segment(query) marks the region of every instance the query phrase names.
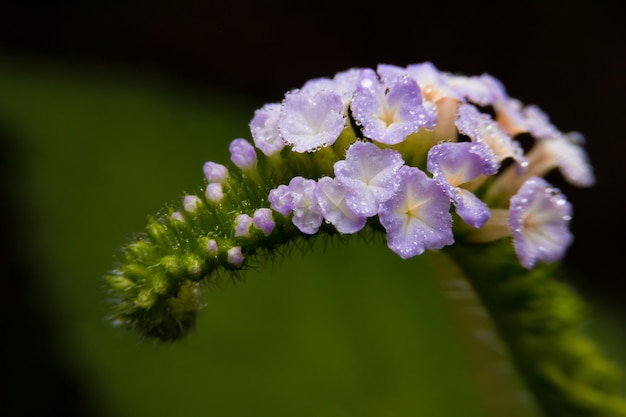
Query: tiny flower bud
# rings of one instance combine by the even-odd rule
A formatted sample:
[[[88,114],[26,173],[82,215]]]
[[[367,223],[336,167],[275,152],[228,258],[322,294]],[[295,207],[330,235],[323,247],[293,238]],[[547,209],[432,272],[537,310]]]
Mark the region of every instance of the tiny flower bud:
[[[212,255],[217,254],[218,250],[218,246],[216,240],[214,239],[210,239],[207,241],[206,248],[207,252]]]
[[[225,181],[228,176],[228,172],[227,168],[223,165],[210,161],[205,163],[203,167],[203,171],[207,180],[212,183],[212,182],[216,182],[221,183]]]
[[[171,214],[170,219],[177,222],[184,223],[185,221],[185,220],[181,212],[180,211],[176,211]]]
[[[169,255],[162,258],[159,263],[169,274],[176,275],[182,273],[183,269],[179,261],[179,257],[175,255]]]
[[[194,254],[189,254],[184,258],[183,263],[185,268],[190,275],[194,277],[200,277],[202,273],[203,267],[203,262],[201,258]]]
[[[239,246],[237,246],[230,248],[227,252],[227,260],[228,262],[236,267],[240,267],[245,259]]]
[[[194,213],[200,205],[201,203],[200,199],[197,196],[193,195],[187,195],[189,196],[185,196],[183,200],[183,204],[184,210],[190,213]]]
[[[269,236],[274,229],[275,223],[272,217],[272,211],[268,208],[260,208],[255,211],[253,218],[253,223],[255,227],[261,230],[265,236]]]
[[[287,185],[281,184],[277,188],[273,189],[269,192],[268,199],[271,204],[271,208],[286,217],[290,215],[292,211],[292,196],[289,188]]]
[[[250,233],[250,227],[252,223],[252,219],[249,215],[245,214],[241,214],[237,216],[236,220],[235,233],[235,237],[248,237]]]
[[[244,171],[256,168],[257,162],[257,157],[255,149],[246,139],[235,139],[230,144],[229,148],[231,155],[231,161],[239,168]]]
[[[250,124],[251,133],[253,137],[256,147],[260,149],[265,155],[270,156],[279,152],[284,148],[285,144],[280,136],[278,125],[281,105],[277,103],[270,103],[255,111],[254,116]]]
[[[217,203],[221,201],[224,197],[222,185],[219,183],[209,183],[206,188],[205,195],[207,200],[213,203]]]

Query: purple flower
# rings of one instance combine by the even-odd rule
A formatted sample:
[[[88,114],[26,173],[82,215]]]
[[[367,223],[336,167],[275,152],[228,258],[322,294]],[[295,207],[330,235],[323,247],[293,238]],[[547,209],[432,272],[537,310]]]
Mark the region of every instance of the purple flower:
[[[450,200],[437,184],[422,171],[414,167],[402,166],[397,173],[397,180],[399,184],[399,190],[392,198],[380,204],[379,213],[379,219],[387,233],[387,242],[390,249],[405,259],[421,254],[427,249],[439,249],[454,242],[452,231],[452,220],[449,212]]]
[[[545,139],[557,137],[561,135],[561,133],[551,122],[547,114],[536,105],[530,105],[525,107],[521,108],[521,114],[524,119],[525,130],[531,134],[534,137],[538,139]]]
[[[344,106],[344,113],[347,109],[352,100],[358,81],[361,70],[356,68],[352,68],[348,70],[336,73],[332,79],[328,78],[318,78],[307,81],[301,89],[309,94],[324,90],[331,91],[337,93],[340,97]]]
[[[275,228],[275,222],[273,219],[271,210],[268,208],[259,208],[254,212],[253,217],[253,223],[255,227],[259,229],[263,232],[265,236],[269,236]]]
[[[344,112],[344,106],[340,96],[333,91],[321,90],[314,93],[307,90],[296,90],[286,94],[282,104],[281,112],[278,123],[278,127],[285,143],[292,146],[292,150],[299,153],[314,151],[322,147],[332,145],[339,136],[345,127]]]
[[[215,239],[209,239],[208,242],[207,240],[206,249],[208,253],[213,255],[217,254],[218,250],[218,246],[217,243]]]
[[[394,80],[408,75],[406,68],[394,65],[380,63],[376,68],[376,72],[381,81],[385,84],[390,84]]]
[[[181,223],[185,222],[185,219],[183,215],[180,211],[175,211],[170,215],[170,219],[173,221],[177,222],[181,222]]]
[[[270,103],[255,111],[254,116],[249,125],[255,146],[261,150],[265,155],[270,156],[281,151],[285,145],[280,135],[278,127],[281,105],[277,103]]]
[[[499,163],[508,158],[512,158],[516,163],[517,172],[520,173],[527,167],[528,163],[527,159],[524,155],[524,151],[519,142],[513,140],[504,130],[501,126],[497,123],[487,114],[479,112],[477,108],[470,104],[463,104],[459,106],[455,123],[460,133],[467,135],[473,142],[485,144],[494,153]]]
[[[509,97],[504,86],[500,80],[488,74],[483,74],[479,76],[468,77],[460,75],[446,74],[445,77],[448,85],[452,88],[463,98],[480,106],[492,106],[495,113],[495,120],[500,124],[500,128],[510,135],[514,135],[528,131],[525,126],[525,118],[522,112],[523,106],[519,100]]]
[[[329,177],[323,177],[319,179],[315,192],[315,199],[325,220],[334,225],[337,230],[341,233],[350,234],[360,231],[366,224],[367,217],[358,215],[353,213],[348,206],[345,199],[346,192],[344,187],[337,179]]]
[[[513,237],[513,241],[516,252],[522,266],[531,270],[538,260],[549,262],[560,260],[564,255],[567,248],[573,242],[573,237],[569,229],[569,223],[571,219],[572,207],[559,190],[553,187],[544,179],[537,177],[531,177],[522,186],[516,195],[511,198],[510,205],[509,224]]]
[[[292,196],[289,188],[287,185],[281,184],[277,188],[273,189],[269,192],[268,199],[271,205],[271,208],[286,217],[290,215],[292,211]]]
[[[432,63],[428,62],[417,64],[413,64],[409,65],[405,68],[384,64],[379,64],[377,70],[384,82],[388,82],[402,74],[406,74],[416,81],[420,88],[424,100],[430,103],[435,103],[440,99],[445,97],[460,100],[461,97],[449,83],[446,76],[447,74],[438,70]]]
[[[378,79],[376,73],[370,69],[363,69],[361,74],[357,88],[351,107],[354,119],[362,127],[364,136],[381,143],[390,145],[402,142],[409,135],[416,132],[422,127],[432,128],[436,123],[436,119],[432,113],[427,113],[422,104],[422,97],[419,86],[413,79],[405,75],[394,79],[387,86]]]
[[[247,140],[243,139],[236,139],[231,142],[229,146],[229,150],[231,154],[231,160],[236,166],[242,170],[248,170],[256,168],[257,161],[257,157],[255,149]]]
[[[208,201],[215,203],[220,202],[224,197],[222,184],[217,182],[215,183],[209,183],[206,188],[205,195]]]
[[[320,210],[315,201],[314,195],[317,182],[311,179],[306,179],[300,176],[292,178],[289,184],[289,192],[291,196],[291,202],[293,213],[292,223],[302,232],[308,234],[316,234],[322,223],[323,217]]]
[[[211,183],[221,183],[225,181],[228,176],[228,170],[224,165],[209,161],[203,165],[203,171],[207,180]]]
[[[250,233],[250,227],[252,224],[252,218],[247,214],[239,214],[236,219],[235,231],[234,236],[237,237],[248,237]]]
[[[583,136],[576,132],[571,132],[549,139],[542,140],[535,146],[539,149],[542,149],[541,153],[545,164],[550,164],[554,167],[557,167],[567,181],[572,184],[581,187],[588,187],[595,184],[595,176],[586,152],[581,145],[584,141]],[[532,153],[533,162],[536,162],[533,147]]]
[[[230,248],[227,252],[227,260],[228,262],[236,267],[240,267],[242,265],[245,258],[242,253],[242,251],[241,247],[237,246]]]
[[[427,168],[433,175],[433,179],[449,197],[455,206],[457,214],[467,223],[473,227],[480,228],[490,218],[490,211],[486,204],[480,200],[468,190],[459,186],[477,178],[482,175],[491,175],[495,173],[499,166],[492,152],[482,144],[469,142],[454,142],[452,143],[441,143],[431,148],[428,154]]]
[[[479,76],[468,76],[453,74],[445,74],[446,82],[458,95],[480,106],[490,106],[502,97],[501,92],[502,92],[501,85],[498,80],[488,74],[483,74]]]
[[[345,199],[350,211],[359,216],[374,216],[378,210],[378,204],[387,200],[392,197],[398,188],[397,171],[405,163],[397,151],[390,149],[382,149],[370,142],[356,141],[346,151],[346,159],[336,162],[334,166],[334,172],[337,179],[344,187],[346,191]]]
[[[185,211],[192,213],[194,213],[197,209],[201,203],[200,198],[195,195],[188,195],[183,198],[183,207]]]
[[[495,119],[500,125],[503,130],[510,135],[516,135],[527,131],[525,125],[525,118],[522,112],[523,106],[519,100],[509,97],[504,86],[500,80],[488,74],[483,74],[477,77],[467,77],[448,74],[446,77],[449,85],[463,97],[471,102],[481,106],[492,106],[495,113]]]
[[[550,122],[548,116],[536,106],[528,106],[523,109],[527,130],[538,140],[529,153],[529,169],[528,176],[534,175],[539,176],[543,175],[553,168],[558,168],[568,182],[574,185],[582,187],[588,187],[595,184],[595,176],[583,146],[585,141],[584,137],[579,132],[562,133]]]

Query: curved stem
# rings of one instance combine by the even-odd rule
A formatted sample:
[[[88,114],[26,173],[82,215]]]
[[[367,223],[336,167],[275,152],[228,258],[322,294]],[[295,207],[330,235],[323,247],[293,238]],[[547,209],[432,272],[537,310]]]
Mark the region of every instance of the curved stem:
[[[559,278],[558,264],[539,264],[532,271],[519,266],[509,240],[502,240],[491,244],[471,245],[457,245],[446,248],[445,252],[454,260],[468,280],[492,319],[497,332],[508,348],[513,362],[546,416],[557,417],[596,416],[613,417],[626,416],[626,401],[619,391],[620,373],[616,365],[610,362],[585,330],[588,307],[574,290]]]
[[[500,337],[494,320],[462,270],[446,254],[433,252],[430,257],[435,266],[436,276],[442,291],[444,301],[452,315],[460,338],[463,343],[469,361],[474,369],[475,383],[481,393],[483,403],[491,416],[523,417],[538,417],[542,415],[538,405],[515,366],[509,348]]]

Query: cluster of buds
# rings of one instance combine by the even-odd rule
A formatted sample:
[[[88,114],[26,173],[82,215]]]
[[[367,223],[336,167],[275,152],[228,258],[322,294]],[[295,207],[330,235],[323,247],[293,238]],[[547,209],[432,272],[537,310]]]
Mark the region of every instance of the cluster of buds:
[[[555,127],[543,111],[509,96],[501,82],[490,75],[466,76],[443,72],[428,62],[404,67],[382,64],[375,69],[352,68],[328,78],[313,79],[285,94],[281,102],[266,104],[255,112],[250,122],[251,140],[239,138],[230,143],[231,167],[210,161],[204,165],[205,183],[197,193],[184,196],[181,204],[170,208],[149,223],[147,233],[126,246],[124,258],[108,279],[119,299],[116,320],[162,338],[172,338],[189,323],[198,305],[199,283],[219,268],[235,270],[245,267],[248,258],[298,238],[324,233],[354,234],[367,227],[384,233],[389,248],[404,259],[457,243],[480,243],[509,238],[522,266],[531,270],[538,261],[553,262],[562,258],[573,239],[569,227],[573,209],[561,191],[546,181],[545,175],[556,168],[570,184],[586,188],[595,182],[580,133],[563,133]],[[521,134],[532,141],[521,146]]]

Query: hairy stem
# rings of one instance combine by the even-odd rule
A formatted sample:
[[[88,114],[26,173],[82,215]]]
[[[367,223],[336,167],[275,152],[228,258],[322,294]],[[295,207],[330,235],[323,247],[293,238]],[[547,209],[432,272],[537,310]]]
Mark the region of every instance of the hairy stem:
[[[500,337],[494,320],[466,276],[449,256],[441,253],[432,252],[430,258],[434,264],[437,278],[443,293],[443,299],[452,315],[458,333],[474,371],[475,381],[484,404],[490,415],[494,416],[521,417],[537,417],[542,415],[538,404],[516,368],[509,348]]]
[[[558,264],[539,264],[532,270],[526,270],[517,263],[509,241],[501,240],[491,244],[471,245],[457,245],[446,248],[445,252],[455,261],[471,284],[491,318],[514,363],[546,416],[555,417],[611,417],[626,416],[626,401],[619,391],[620,373],[616,365],[606,358],[600,348],[588,335],[585,328],[588,308],[577,293],[559,277]]]

